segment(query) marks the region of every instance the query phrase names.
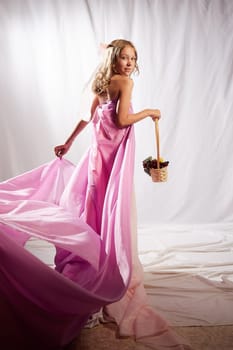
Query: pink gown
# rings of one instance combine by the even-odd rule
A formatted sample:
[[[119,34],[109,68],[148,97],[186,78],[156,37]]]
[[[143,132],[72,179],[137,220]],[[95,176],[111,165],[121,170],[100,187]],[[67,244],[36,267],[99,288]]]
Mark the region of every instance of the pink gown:
[[[77,166],[65,159],[56,159],[28,172],[0,183],[0,341],[9,349],[22,344],[25,349],[33,344],[33,349],[56,349],[69,343],[77,336],[91,315],[104,307],[109,316],[114,318],[119,326],[120,334],[132,336],[148,344],[149,348],[168,349],[170,345],[175,349],[184,349],[182,340],[175,336],[168,326],[167,322],[148,306],[143,285],[143,273],[137,254],[135,221],[132,201],[134,161],[134,126],[118,129],[114,121],[117,101],[109,101],[98,106],[92,119],[93,139],[90,147]],[[56,247],[55,268],[50,268],[24,248],[26,242],[31,236],[51,242]]]

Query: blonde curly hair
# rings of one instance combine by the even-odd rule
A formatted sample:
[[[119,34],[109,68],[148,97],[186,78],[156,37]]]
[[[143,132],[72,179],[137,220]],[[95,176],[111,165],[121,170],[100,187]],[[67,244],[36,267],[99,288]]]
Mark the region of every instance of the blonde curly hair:
[[[132,42],[122,39],[113,40],[110,44],[108,44],[105,50],[104,56],[103,60],[98,69],[92,84],[92,91],[96,94],[101,96],[107,94],[107,89],[110,83],[111,78],[115,73],[114,67],[121,52],[127,45],[133,48],[135,52],[136,62],[135,67],[135,71],[139,73],[139,69],[137,63],[137,59],[138,57],[136,49]]]

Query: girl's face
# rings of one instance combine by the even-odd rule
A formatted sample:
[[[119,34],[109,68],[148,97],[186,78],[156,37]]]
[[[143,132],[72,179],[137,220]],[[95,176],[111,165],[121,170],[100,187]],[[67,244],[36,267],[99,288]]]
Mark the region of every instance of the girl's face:
[[[130,76],[135,69],[136,61],[135,49],[130,46],[125,46],[121,51],[119,57],[117,57],[116,65],[115,66],[115,70],[118,74],[126,76]]]

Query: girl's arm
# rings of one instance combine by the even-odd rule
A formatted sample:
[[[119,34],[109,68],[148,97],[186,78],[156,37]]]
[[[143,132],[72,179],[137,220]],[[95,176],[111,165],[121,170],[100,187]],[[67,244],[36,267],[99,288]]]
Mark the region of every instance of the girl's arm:
[[[133,80],[128,78],[124,78],[119,81],[119,86],[120,96],[117,111],[117,123],[118,127],[125,127],[137,122],[147,117],[152,117],[152,119],[159,118],[160,118],[160,111],[157,109],[146,109],[141,111],[137,113],[129,114],[129,111],[131,98],[133,86]]]
[[[54,148],[55,155],[60,158],[62,158],[63,155],[67,153],[76,137],[78,136],[87,125],[92,118],[95,110],[99,103],[97,97],[95,97],[92,103],[91,110],[91,116],[89,121],[80,120],[74,130],[63,145],[59,145]]]

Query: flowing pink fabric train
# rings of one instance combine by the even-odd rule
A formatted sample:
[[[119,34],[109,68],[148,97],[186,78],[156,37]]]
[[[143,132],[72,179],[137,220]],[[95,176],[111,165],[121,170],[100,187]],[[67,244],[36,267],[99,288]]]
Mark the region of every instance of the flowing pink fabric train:
[[[137,337],[167,335],[168,325],[161,317],[146,307],[145,295],[141,277],[139,283],[133,284],[141,267],[135,251],[132,247],[131,233],[132,229],[131,217],[134,161],[134,126],[120,129],[116,127],[114,121],[117,101],[109,101],[98,106],[93,117],[93,142],[77,167],[65,159],[57,159],[0,184],[0,296],[1,320],[0,335],[1,343],[6,345],[8,350],[21,343],[25,349],[33,344],[33,349],[56,349],[67,344],[77,336],[91,314],[95,313],[102,307],[108,305],[108,311],[121,326],[122,334],[135,335]],[[24,248],[25,243],[32,236],[53,243],[56,248],[55,269],[51,269]],[[176,345],[180,342],[174,337],[167,337],[160,345]],[[133,304],[129,294],[140,289],[138,297]],[[145,320],[149,318],[151,326],[149,332]],[[140,268],[134,269],[132,278],[132,265]],[[124,323],[122,319],[127,319],[131,320]]]

